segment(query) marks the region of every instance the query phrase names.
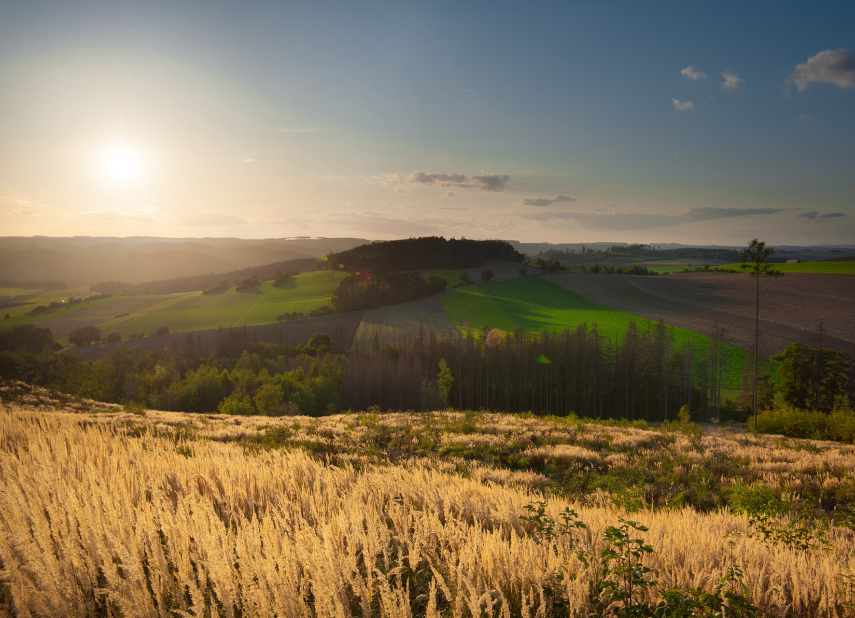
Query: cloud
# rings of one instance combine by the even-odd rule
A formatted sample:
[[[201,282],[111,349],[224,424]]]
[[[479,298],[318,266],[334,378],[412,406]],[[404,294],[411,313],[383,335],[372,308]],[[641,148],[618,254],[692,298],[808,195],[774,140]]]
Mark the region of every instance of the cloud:
[[[233,214],[221,213],[194,212],[176,216],[177,222],[184,225],[205,226],[239,225],[249,223],[249,220]]]
[[[689,66],[679,71],[682,75],[693,81],[705,81],[707,74],[698,70],[695,66]]]
[[[548,206],[554,203],[564,203],[577,201],[576,197],[572,197],[565,195],[557,195],[552,198],[525,198],[519,202],[520,205],[541,207]]]
[[[337,128],[329,125],[309,125],[307,126],[285,126],[263,127],[247,129],[237,129],[232,132],[239,133],[273,133],[290,134],[311,133],[333,131]]]
[[[774,214],[784,210],[779,208],[739,208],[693,207],[676,214],[617,212],[588,212],[546,211],[527,211],[520,213],[521,218],[543,222],[570,221],[589,228],[605,230],[622,230],[645,229],[661,227],[669,227],[681,224],[728,218]]]
[[[815,222],[819,223],[836,218],[845,217],[846,213],[835,212],[819,215],[817,210],[798,214],[796,218],[802,219],[806,222]]]
[[[727,90],[734,90],[738,89],[745,84],[744,80],[739,77],[737,73],[732,73],[725,71],[720,74],[724,78],[724,82],[721,84],[721,88]]]
[[[541,207],[551,205],[553,202],[553,200],[546,198],[526,198],[522,200],[519,204],[529,206],[536,206]]]
[[[806,63],[798,64],[795,68],[787,83],[795,85],[800,92],[804,91],[810,83],[828,83],[846,89],[855,87],[855,53],[844,48],[836,50],[825,50],[809,58]]]
[[[397,193],[401,194],[405,194],[408,193],[408,189],[405,187],[397,187],[394,189]]]
[[[681,111],[694,110],[694,103],[691,101],[680,101],[676,98],[672,98],[672,103],[675,110],[679,112]]]
[[[409,184],[425,186],[433,186],[445,188],[453,187],[464,188],[473,188],[491,192],[502,192],[506,190],[509,179],[509,175],[484,174],[469,176],[462,173],[446,173],[414,171],[407,175],[398,173],[384,174],[364,179],[373,182],[390,185],[395,184]]]
[[[452,198],[457,196],[458,194],[455,192],[451,191],[447,191],[442,194],[441,193],[441,197],[448,198]]]

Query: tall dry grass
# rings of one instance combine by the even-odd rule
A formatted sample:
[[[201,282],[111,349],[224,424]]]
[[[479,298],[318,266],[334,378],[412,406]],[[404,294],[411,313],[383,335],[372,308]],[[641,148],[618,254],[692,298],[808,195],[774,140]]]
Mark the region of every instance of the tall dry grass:
[[[16,616],[390,616],[540,616],[544,614],[543,586],[554,572],[563,573],[565,590],[577,615],[584,615],[593,573],[565,547],[554,553],[527,537],[519,517],[528,501],[540,498],[535,477],[471,466],[463,476],[441,461],[416,460],[403,464],[376,465],[364,460],[321,462],[301,450],[248,450],[237,444],[205,439],[183,441],[170,434],[139,430],[142,424],[165,427],[163,416],[140,417],[55,414],[0,407],[0,556],[3,586],[0,611]],[[746,519],[726,513],[705,514],[686,510],[636,513],[633,517],[651,528],[645,536],[656,550],[646,562],[658,574],[659,587],[715,586],[730,560],[742,565],[753,602],[768,616],[840,616],[836,605],[853,598],[837,594],[837,577],[855,566],[855,541],[847,530],[832,529],[833,552],[798,553],[746,537]],[[604,547],[603,530],[622,514],[609,507],[593,508],[552,500],[548,508],[554,518],[565,505],[575,508],[588,525],[582,543],[597,553]],[[214,436],[234,419],[194,418]],[[738,534],[731,558],[728,554],[727,535]],[[330,428],[349,420],[330,419]]]

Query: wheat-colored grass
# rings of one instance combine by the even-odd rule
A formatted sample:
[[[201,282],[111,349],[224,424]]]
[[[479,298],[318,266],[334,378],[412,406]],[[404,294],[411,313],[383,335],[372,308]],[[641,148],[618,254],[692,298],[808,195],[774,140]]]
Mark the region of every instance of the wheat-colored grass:
[[[326,462],[300,449],[248,449],[229,440],[279,424],[305,439],[358,442],[363,429],[356,414],[314,419],[227,418],[150,412],[146,418],[124,414],[79,414],[9,406],[0,408],[0,564],[3,584],[0,611],[13,616],[390,616],[482,616],[543,616],[543,587],[552,572],[563,572],[566,592],[578,615],[584,615],[593,574],[563,545],[555,554],[524,535],[523,505],[539,497],[540,475],[440,459],[378,464],[359,454]],[[647,562],[663,586],[715,586],[730,560],[742,566],[752,599],[765,616],[841,616],[836,607],[852,598],[838,591],[838,576],[855,567],[855,541],[847,530],[832,528],[833,552],[798,553],[746,537],[746,519],[729,514],[661,510],[632,516],[651,528],[644,536],[656,549]],[[583,545],[598,553],[604,546],[603,531],[623,514],[611,507],[576,505],[552,498],[548,508],[554,518],[565,505],[575,508],[589,527],[581,533]],[[495,415],[486,420],[484,433],[524,440],[527,431],[564,431],[544,420]],[[704,437],[704,448],[740,449],[753,465],[763,467],[781,461],[754,440],[720,434]],[[642,431],[588,426],[579,431],[590,440],[630,440],[651,449],[659,438]],[[851,452],[838,446],[815,453],[800,451],[790,465],[852,465]],[[381,416],[388,426],[412,424],[416,415]],[[588,457],[566,448],[555,452],[555,457]],[[179,425],[195,439],[176,438]],[[737,540],[729,558],[727,537]],[[687,440],[670,448],[695,448]]]

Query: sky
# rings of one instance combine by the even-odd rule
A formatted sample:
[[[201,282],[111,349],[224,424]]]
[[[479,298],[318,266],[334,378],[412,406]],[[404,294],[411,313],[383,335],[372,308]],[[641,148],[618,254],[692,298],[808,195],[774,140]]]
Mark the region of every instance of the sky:
[[[340,236],[383,239],[432,234],[554,243],[595,241],[743,245],[754,236],[774,244],[855,244],[855,3],[763,2],[391,2],[29,2],[0,2],[0,235],[230,237]]]

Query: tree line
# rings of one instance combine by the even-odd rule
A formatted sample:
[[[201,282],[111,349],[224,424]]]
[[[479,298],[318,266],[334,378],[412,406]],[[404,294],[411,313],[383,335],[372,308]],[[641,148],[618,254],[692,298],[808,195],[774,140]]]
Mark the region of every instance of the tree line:
[[[684,405],[697,420],[722,415],[741,419],[753,410],[750,371],[743,379],[744,396],[734,401],[722,397],[722,347],[716,337],[708,347],[676,342],[670,328],[659,322],[639,326],[634,322],[618,341],[602,336],[595,325],[539,334],[480,330],[445,337],[426,331],[385,346],[378,341],[344,351],[334,349],[331,336],[318,333],[303,345],[256,343],[224,336],[206,356],[193,346],[189,334],[187,350],[152,351],[130,346],[114,350],[104,359],[85,361],[74,351],[55,353],[49,329],[28,325],[0,331],[0,375],[100,401],[137,404],[153,408],[191,412],[221,412],[235,414],[327,414],[347,410],[432,410],[446,407],[500,411],[657,421],[673,419]],[[847,354],[794,344],[778,358],[782,399],[794,406],[828,411],[855,400],[855,369]],[[773,406],[775,385],[766,379],[767,388],[758,403],[761,410]]]

